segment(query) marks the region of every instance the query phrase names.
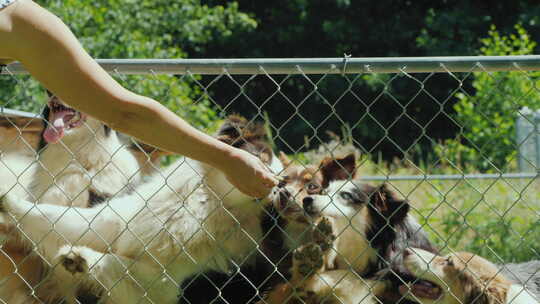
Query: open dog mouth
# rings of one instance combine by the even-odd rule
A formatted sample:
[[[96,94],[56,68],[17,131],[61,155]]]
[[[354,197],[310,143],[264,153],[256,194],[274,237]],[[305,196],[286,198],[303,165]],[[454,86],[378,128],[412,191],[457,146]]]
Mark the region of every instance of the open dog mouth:
[[[442,290],[440,286],[430,281],[413,277],[409,280],[406,280],[410,282],[399,286],[399,293],[403,296],[407,296],[405,295],[411,294],[420,299],[428,299],[435,300],[439,299],[442,295]]]
[[[399,292],[401,296],[413,295],[419,299],[426,299],[435,300],[439,299],[442,295],[442,288],[438,284],[428,280],[420,277],[414,274],[414,270],[409,268],[412,265],[407,265],[407,257],[405,257],[405,262],[399,270],[395,270],[398,275],[401,279],[401,283],[403,283],[399,285]]]
[[[292,220],[300,222],[308,223],[307,215],[305,213],[303,208],[296,202],[295,197],[291,195],[289,191],[282,187],[278,189],[277,195],[273,202],[274,208],[286,217]]]
[[[86,115],[60,103],[57,98],[52,98],[47,105],[50,110],[48,117],[44,118],[48,120],[48,124],[42,135],[47,143],[57,143],[64,135],[66,130],[76,128],[82,125],[86,119]]]

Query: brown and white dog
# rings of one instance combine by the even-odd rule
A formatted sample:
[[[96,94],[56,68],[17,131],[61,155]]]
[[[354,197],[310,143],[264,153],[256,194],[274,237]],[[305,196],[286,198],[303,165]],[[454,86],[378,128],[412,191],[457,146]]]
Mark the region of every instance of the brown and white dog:
[[[432,251],[436,251],[419,225],[413,217],[408,215],[409,205],[407,201],[400,199],[386,186],[375,187],[355,181],[355,159],[353,154],[337,159],[325,159],[318,168],[308,168],[284,169],[297,174],[285,176],[287,195],[282,194],[277,207],[284,216],[285,241],[287,249],[301,248],[313,242],[313,221],[322,217],[332,222],[333,231],[337,238],[330,251],[325,252],[324,257],[329,254],[334,257],[324,259],[333,262],[315,271],[317,275],[310,278],[326,277],[326,284],[320,284],[321,280],[295,279],[296,267],[294,263],[302,263],[293,257],[292,277],[290,282],[279,285],[269,293],[266,302],[277,303],[285,299],[296,300],[291,296],[296,288],[301,288],[312,296],[310,301],[318,303],[316,299],[328,298],[328,292],[332,291],[335,302],[353,303],[367,296],[372,289],[378,297],[394,301],[393,297],[399,298],[399,294],[387,286],[394,286],[392,275],[396,272],[382,272],[399,264],[403,250],[412,244]],[[351,286],[365,286],[356,292],[351,292]],[[302,198],[300,204],[295,196]],[[300,287],[298,281],[303,283]]]
[[[297,248],[302,242],[301,236],[306,234],[309,229],[309,224],[302,207],[303,198],[310,195],[321,194],[332,180],[349,178],[355,169],[355,158],[353,154],[335,158],[327,157],[322,160],[316,165],[301,165],[294,162],[281,151],[279,158],[284,168],[281,173],[282,179],[280,186],[279,197],[267,211],[262,223],[266,236],[262,244],[263,253],[279,268],[275,278],[280,281],[283,277],[288,275],[291,264],[290,254],[292,249]]]
[[[400,292],[407,298],[426,304],[436,303],[443,304],[534,304],[540,303],[527,288],[521,285],[515,284],[502,274],[498,267],[480,256],[466,252],[453,253],[446,256],[439,256],[421,249],[413,248],[405,252],[404,265],[411,274],[416,277],[418,282],[411,286],[404,285],[400,286]]]

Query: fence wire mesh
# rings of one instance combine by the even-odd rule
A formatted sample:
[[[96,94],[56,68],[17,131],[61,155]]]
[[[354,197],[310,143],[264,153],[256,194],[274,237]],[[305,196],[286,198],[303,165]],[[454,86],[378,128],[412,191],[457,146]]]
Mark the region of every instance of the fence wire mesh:
[[[99,61],[124,87],[157,100],[198,128],[231,145],[257,155],[283,180],[266,199],[254,201],[237,192],[216,169],[141,143],[68,106],[69,102],[50,96],[17,63],[1,69],[0,174],[2,192],[0,265],[0,303],[484,303],[486,298],[501,303],[534,303],[524,296],[540,297],[540,215],[538,121],[535,112],[540,109],[538,82],[540,57],[379,58],[363,59],[345,57],[334,59],[148,60],[103,60]],[[519,284],[518,292],[508,291],[508,298],[498,298],[494,282]],[[140,122],[152,129],[150,120]]]

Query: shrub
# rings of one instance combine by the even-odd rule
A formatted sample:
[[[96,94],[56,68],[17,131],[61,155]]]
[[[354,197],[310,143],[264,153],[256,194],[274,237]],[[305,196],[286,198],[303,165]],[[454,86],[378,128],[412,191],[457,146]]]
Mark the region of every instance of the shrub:
[[[454,105],[455,112],[454,119],[462,127],[457,137],[446,141],[436,147],[435,151],[440,158],[458,166],[469,165],[481,171],[494,171],[508,169],[515,159],[517,147],[515,140],[515,123],[518,111],[525,106],[534,109],[540,108],[540,101],[537,97],[536,86],[540,75],[537,71],[528,73],[520,71],[487,73],[482,71],[473,73],[474,79],[472,83],[474,94],[469,94],[464,90],[460,90],[456,95],[458,102]],[[523,55],[532,54],[536,44],[530,37],[524,28],[519,24],[515,26],[516,33],[504,37],[492,26],[487,38],[481,40],[482,46],[480,50],[480,55]]]

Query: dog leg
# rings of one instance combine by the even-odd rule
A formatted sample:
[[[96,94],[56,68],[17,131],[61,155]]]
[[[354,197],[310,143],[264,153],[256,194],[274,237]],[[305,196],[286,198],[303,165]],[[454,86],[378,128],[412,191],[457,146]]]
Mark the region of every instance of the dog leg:
[[[66,280],[75,279],[84,290],[88,290],[93,294],[100,297],[100,303],[176,303],[179,291],[178,285],[170,280],[161,268],[149,266],[145,261],[132,259],[112,254],[98,252],[90,248],[82,246],[63,246],[59,251],[57,257],[57,267],[61,268]]]
[[[336,255],[335,250],[332,250],[336,239],[333,230],[331,219],[323,217],[316,221],[316,225],[313,228],[311,237],[312,241],[296,250],[293,255],[292,276],[291,282],[294,288],[294,293],[292,297],[297,301],[308,303],[321,303],[324,299],[312,286],[315,282],[320,280],[320,275],[325,272],[327,268],[333,268]]]
[[[269,293],[265,297],[260,303],[277,304],[295,304],[299,303],[310,304],[318,304],[323,303],[334,304],[327,297],[326,293],[321,295],[319,292],[321,287],[319,283],[321,275],[325,273],[325,269],[334,267],[335,251],[333,248],[336,238],[333,231],[333,222],[328,218],[323,217],[316,221],[316,225],[312,227],[311,236],[312,241],[294,251],[293,256],[293,262],[291,272],[292,276],[290,282],[281,284],[277,286]]]
[[[334,224],[331,218],[323,217],[316,222],[317,224],[314,228],[312,232],[312,239],[315,244],[319,245],[323,253],[324,263],[324,269],[320,269],[323,271],[336,268],[335,262],[337,257],[336,244],[337,240],[333,230]]]
[[[125,228],[125,222],[119,216],[107,209],[106,205],[93,208],[80,208],[43,204],[35,204],[7,193],[1,200],[0,204],[4,217],[10,218],[10,225],[17,228],[23,237],[33,245],[37,244],[43,255],[51,261],[58,251],[58,245],[65,244],[84,244],[100,250],[104,250],[109,247]]]

